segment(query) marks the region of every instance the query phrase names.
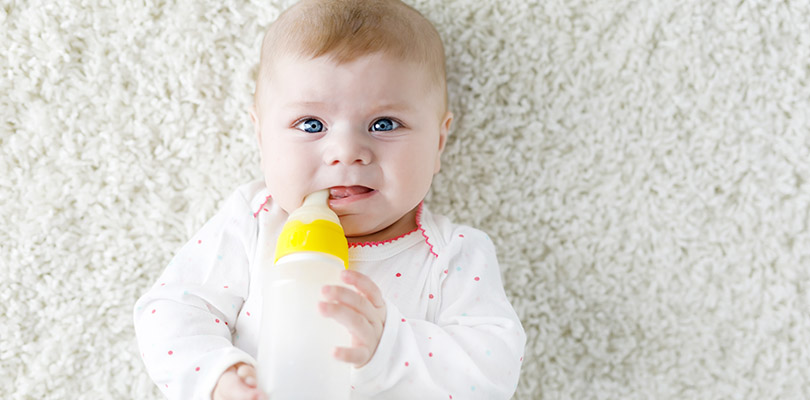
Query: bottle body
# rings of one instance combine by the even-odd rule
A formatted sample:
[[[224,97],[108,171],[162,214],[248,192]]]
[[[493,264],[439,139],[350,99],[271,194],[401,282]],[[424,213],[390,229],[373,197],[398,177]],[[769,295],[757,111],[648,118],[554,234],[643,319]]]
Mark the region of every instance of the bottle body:
[[[262,280],[263,311],[261,325],[261,338],[258,350],[258,379],[260,387],[273,400],[298,399],[350,399],[350,364],[335,359],[333,355],[336,347],[349,347],[352,339],[346,328],[332,319],[321,316],[318,310],[318,302],[323,301],[322,288],[325,284],[346,286],[339,278],[340,272],[345,269],[342,261],[335,256],[317,252],[299,252],[284,256],[273,266],[264,266]]]

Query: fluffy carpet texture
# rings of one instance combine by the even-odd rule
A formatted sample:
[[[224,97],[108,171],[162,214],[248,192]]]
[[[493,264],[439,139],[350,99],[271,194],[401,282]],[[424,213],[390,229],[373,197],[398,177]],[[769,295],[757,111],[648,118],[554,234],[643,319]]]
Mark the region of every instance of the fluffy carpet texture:
[[[427,201],[433,210],[488,231],[498,247],[506,289],[529,335],[517,399],[805,399],[810,397],[810,28],[809,1],[449,0],[409,0],[436,24],[445,41],[452,107],[457,117],[439,173]],[[135,343],[131,312],[136,299],[157,278],[174,253],[240,183],[259,177],[258,156],[248,114],[263,29],[291,2],[266,0],[186,0],[94,1],[2,0],[0,6],[0,337],[0,399],[146,399],[162,397],[145,372]]]

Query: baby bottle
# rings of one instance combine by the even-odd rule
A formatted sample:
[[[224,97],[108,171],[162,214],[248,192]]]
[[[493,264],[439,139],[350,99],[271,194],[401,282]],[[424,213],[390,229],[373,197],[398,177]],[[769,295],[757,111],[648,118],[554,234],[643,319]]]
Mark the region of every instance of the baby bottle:
[[[324,300],[321,290],[324,285],[345,285],[339,278],[340,272],[348,267],[348,244],[337,216],[328,206],[329,190],[324,190],[307,195],[302,206],[290,214],[277,241],[273,266],[268,262],[261,266],[263,307],[258,348],[257,371],[259,386],[272,400],[303,399],[350,399],[350,364],[335,359],[333,355],[336,346],[349,347],[352,340],[347,329],[332,319],[321,316],[317,304]]]

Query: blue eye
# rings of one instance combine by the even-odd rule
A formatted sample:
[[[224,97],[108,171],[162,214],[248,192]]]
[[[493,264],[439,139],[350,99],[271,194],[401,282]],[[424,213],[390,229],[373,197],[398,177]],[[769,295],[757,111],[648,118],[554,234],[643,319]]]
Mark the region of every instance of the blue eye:
[[[375,121],[372,125],[371,131],[392,131],[400,127],[400,124],[388,118],[382,118]]]
[[[308,133],[319,133],[324,130],[323,123],[315,119],[310,118],[302,121],[295,126],[296,128],[304,131]]]

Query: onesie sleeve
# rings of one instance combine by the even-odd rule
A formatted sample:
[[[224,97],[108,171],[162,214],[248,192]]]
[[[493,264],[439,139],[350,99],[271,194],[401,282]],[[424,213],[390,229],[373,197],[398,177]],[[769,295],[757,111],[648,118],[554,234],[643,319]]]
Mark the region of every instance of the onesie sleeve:
[[[134,324],[141,355],[151,378],[169,399],[211,399],[211,392],[223,371],[237,362],[256,363],[251,356],[231,343],[238,312],[247,296],[249,285],[249,260],[255,246],[256,225],[244,195],[237,191],[225,201],[224,207],[195,234],[178,252],[152,288],[137,301],[134,308]]]
[[[361,397],[395,399],[431,398],[440,399],[508,399],[515,393],[520,372],[526,339],[525,332],[505,293],[493,244],[483,232],[470,228],[455,230],[454,236],[437,260],[440,270],[440,285],[436,293],[429,293],[429,302],[436,301],[435,314],[423,320],[404,317],[390,302],[383,335],[373,358],[367,365],[355,371],[354,377],[355,392]]]

